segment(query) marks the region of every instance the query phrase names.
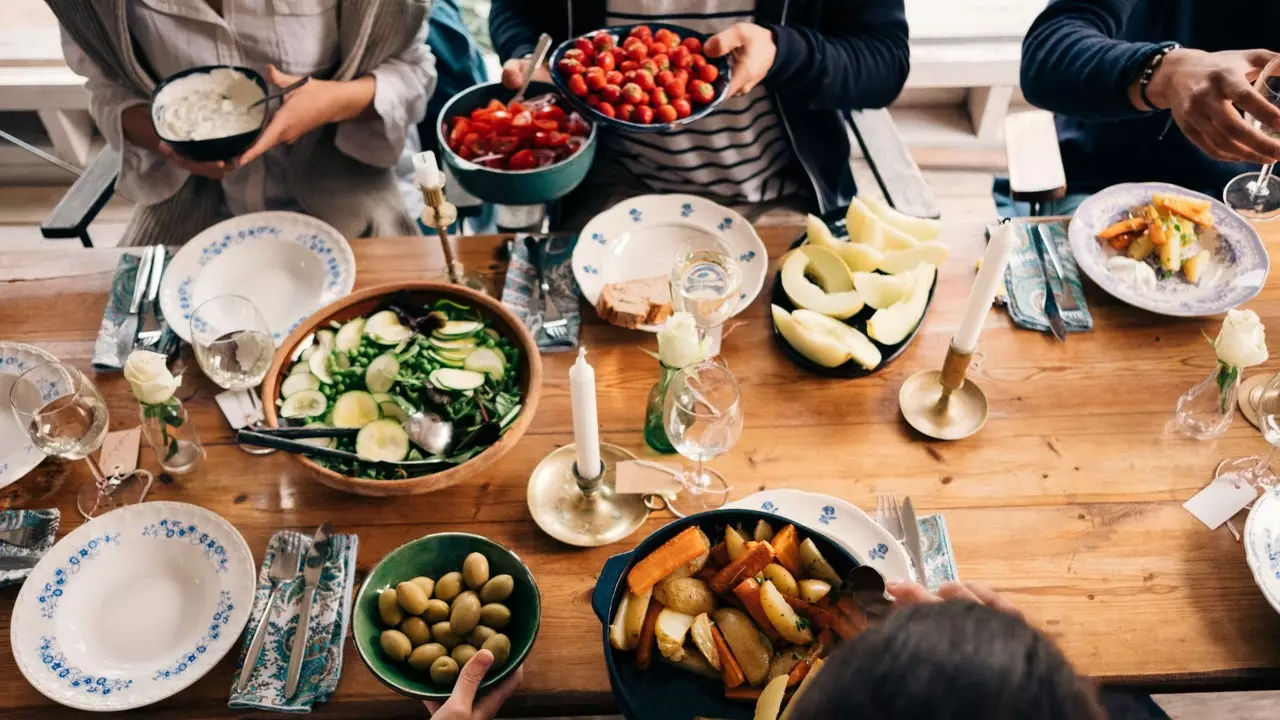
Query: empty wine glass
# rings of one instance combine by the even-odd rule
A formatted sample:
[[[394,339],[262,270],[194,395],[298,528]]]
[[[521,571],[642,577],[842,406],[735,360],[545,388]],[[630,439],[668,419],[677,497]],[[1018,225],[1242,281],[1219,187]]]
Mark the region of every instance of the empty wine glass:
[[[669,276],[669,280],[674,310],[690,313],[698,328],[700,342],[708,342],[710,356],[718,355],[720,350],[721,327],[737,310],[741,277],[739,265],[722,242],[711,236],[702,236],[682,242]]]
[[[149,490],[153,479],[149,471],[139,470],[107,476],[92,455],[103,445],[109,422],[108,410],[100,393],[86,377],[74,367],[60,363],[50,363],[34,367],[18,377],[10,390],[9,399],[19,425],[24,428],[35,446],[49,455],[67,460],[86,460],[96,482],[82,488],[77,497],[77,508],[88,519],[116,508],[141,502]]]
[[[191,316],[191,341],[198,362],[207,377],[224,389],[234,391],[245,391],[254,408],[250,425],[256,425],[264,420],[261,401],[256,389],[262,382],[269,370],[274,356],[275,348],[269,325],[251,301],[241,296],[228,295],[211,298],[195,309]],[[261,455],[271,453],[275,450],[241,445],[241,449],[248,453]]]
[[[1258,425],[1264,437],[1271,446],[1270,450],[1265,455],[1249,456],[1225,460],[1217,467],[1216,476],[1237,475],[1240,481],[1257,486],[1271,486],[1276,484],[1277,477],[1272,467],[1272,463],[1280,446],[1280,373],[1276,373],[1266,384],[1258,395],[1256,401]]]
[[[1270,220],[1280,216],[1280,179],[1274,175],[1274,162],[1261,167],[1261,172],[1244,173],[1230,181],[1224,190],[1224,202],[1231,208],[1247,218],[1255,220]],[[1266,66],[1255,83],[1254,88],[1273,105],[1280,107],[1280,74],[1276,74],[1275,68],[1280,66],[1273,62]],[[1265,126],[1250,115],[1246,114],[1246,120],[1264,133],[1274,138],[1280,138],[1280,129]]]
[[[721,507],[726,502],[729,488],[723,476],[705,466],[706,462],[726,452],[735,444],[742,432],[743,416],[741,393],[735,376],[723,365],[708,361],[685,367],[674,376],[666,396],[664,411],[668,436],[678,453],[694,461],[694,469],[680,472],[679,479],[684,489],[667,502],[668,509],[680,517]]]

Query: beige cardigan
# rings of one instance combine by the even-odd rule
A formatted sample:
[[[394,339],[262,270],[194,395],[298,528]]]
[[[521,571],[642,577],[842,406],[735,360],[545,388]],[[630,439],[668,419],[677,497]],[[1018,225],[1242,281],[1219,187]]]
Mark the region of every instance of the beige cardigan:
[[[298,140],[290,154],[289,185],[302,210],[332,225],[347,237],[414,234],[414,229],[390,170],[366,165],[340,152],[334,144],[335,128],[327,125]],[[339,0],[339,39],[342,61],[330,79],[349,80],[366,74],[413,42],[430,12],[430,0]],[[46,0],[66,33],[105,74],[143,96],[149,95],[157,81],[138,58],[127,25],[127,0]],[[224,200],[219,182],[192,175],[172,197],[152,205],[137,205],[121,244],[134,245],[182,243],[216,222]]]

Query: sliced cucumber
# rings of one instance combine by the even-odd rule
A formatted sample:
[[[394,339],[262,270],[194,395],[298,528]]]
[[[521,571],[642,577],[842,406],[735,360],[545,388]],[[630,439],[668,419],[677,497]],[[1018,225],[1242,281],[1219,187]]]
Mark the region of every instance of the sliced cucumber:
[[[409,419],[409,414],[404,411],[395,400],[386,400],[378,405],[384,418],[391,419],[402,423]]]
[[[426,357],[440,364],[455,368],[462,368],[464,364],[463,360],[445,357],[435,352],[430,350],[426,352]]]
[[[335,345],[336,349],[344,351],[350,351],[356,349],[360,344],[366,322],[364,318],[358,317],[346,323],[338,332],[336,336]]]
[[[329,330],[321,330],[316,332],[315,339],[319,347],[326,351],[332,350],[335,346],[336,336],[334,332]]]
[[[390,390],[394,384],[400,369],[400,365],[393,354],[388,353],[379,356],[372,361],[365,372],[365,385],[370,392],[377,393],[384,393]]]
[[[485,373],[496,380],[502,380],[505,374],[505,361],[501,353],[491,348],[483,347],[472,351],[467,357],[463,365],[466,370]]]
[[[467,337],[451,340],[432,337],[429,341],[431,345],[438,349],[456,350],[476,348],[477,343],[474,337]]]
[[[309,438],[305,439],[300,439],[299,442],[316,447],[329,448],[334,448],[336,445],[336,438]],[[309,422],[306,426],[310,428],[327,428],[332,427],[323,422]]]
[[[311,374],[318,378],[324,384],[331,384],[333,380],[328,368],[329,360],[331,353],[326,349],[322,348],[311,356],[308,363]]]
[[[368,319],[364,327],[364,332],[377,343],[385,345],[397,345],[411,339],[414,334],[413,330],[401,324],[397,315],[394,311],[387,310],[375,314]]]
[[[371,422],[362,427],[356,438],[356,454],[363,459],[376,462],[401,462],[408,454],[410,448],[408,435],[396,420],[383,419]]]
[[[286,418],[316,417],[324,414],[328,406],[328,399],[318,390],[309,389],[300,391],[292,395],[288,396],[281,408],[281,415]]]
[[[501,335],[497,331],[492,328],[486,328],[485,333],[492,341],[497,342],[501,340]]]
[[[310,369],[307,361],[299,361],[292,366],[289,372],[290,375],[305,374],[303,373],[310,374]]]
[[[460,363],[465,361],[467,357],[471,354],[472,350],[445,350],[440,349],[432,351],[440,357]]]
[[[380,404],[388,401],[392,400],[392,396],[387,393],[372,393],[374,400]]]
[[[313,344],[305,348],[301,353],[299,357],[299,361],[305,361],[309,359],[312,354],[317,351],[317,346]]]
[[[522,408],[522,404],[517,404],[502,418],[499,424],[501,430],[505,430],[512,424],[519,414]]]
[[[329,353],[327,364],[327,369],[331,375],[335,374],[343,370],[348,370],[351,366],[351,362],[347,353],[335,350]]]
[[[360,428],[380,418],[380,413],[378,404],[370,393],[362,391],[353,391],[342,394],[335,401],[332,414],[332,423],[335,427],[344,428]]]
[[[441,328],[434,331],[432,336],[442,339],[456,339],[465,337],[469,337],[483,330],[483,324],[476,321],[449,321]]]
[[[432,371],[429,377],[429,381],[438,388],[447,390],[468,391],[481,387],[485,383],[486,377],[483,373],[449,368],[442,368]]]
[[[416,356],[421,349],[419,345],[414,344],[405,351],[396,355],[397,360],[402,363]]]
[[[290,375],[283,383],[281,387],[281,395],[286,399],[290,398],[300,392],[312,390],[319,390],[321,386],[320,380],[308,372],[304,374],[299,373]]]

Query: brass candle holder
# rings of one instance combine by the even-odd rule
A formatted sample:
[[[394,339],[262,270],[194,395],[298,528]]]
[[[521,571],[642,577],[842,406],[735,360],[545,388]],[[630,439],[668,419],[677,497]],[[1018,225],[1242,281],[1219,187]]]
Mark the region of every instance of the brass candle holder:
[[[971,436],[984,426],[989,414],[988,402],[982,390],[966,377],[973,353],[962,352],[950,345],[941,371],[924,371],[911,376],[903,385],[899,394],[900,408],[907,422],[920,433],[937,440],[958,440]]]
[[[582,547],[595,547],[620,541],[630,535],[647,519],[649,511],[642,496],[617,494],[615,487],[617,462],[636,459],[634,454],[619,446],[600,442],[602,470],[596,478],[584,478],[578,471],[576,460],[576,445],[569,444],[556,449],[543,459],[533,471],[527,489],[527,503],[535,523],[550,536],[567,544]]]
[[[421,187],[426,204],[420,217],[424,224],[435,229],[440,241],[445,260],[448,277],[452,283],[473,289],[485,294],[490,294],[486,285],[478,278],[466,273],[462,265],[456,258],[451,235],[448,228],[457,220],[458,214],[456,206],[447,201],[442,187]]]

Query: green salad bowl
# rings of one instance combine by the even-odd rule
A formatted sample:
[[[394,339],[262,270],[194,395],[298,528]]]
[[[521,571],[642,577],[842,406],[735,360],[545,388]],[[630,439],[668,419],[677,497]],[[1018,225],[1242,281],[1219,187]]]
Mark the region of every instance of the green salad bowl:
[[[396,548],[375,565],[358,590],[352,615],[352,625],[356,649],[362,661],[383,684],[404,695],[423,700],[443,701],[450,696],[453,688],[435,684],[427,671],[416,671],[404,663],[394,661],[383,652],[379,641],[385,628],[378,610],[378,595],[384,589],[419,576],[438,580],[447,573],[461,570],[467,554],[478,551],[488,559],[491,577],[503,574],[512,575],[515,588],[505,603],[511,611],[511,621],[500,631],[510,639],[511,650],[508,662],[499,668],[491,668],[478,688],[481,693],[500,683],[521,665],[532,648],[540,627],[541,611],[540,593],[532,574],[522,560],[507,547],[481,536],[464,533],[440,533],[422,537]]]

